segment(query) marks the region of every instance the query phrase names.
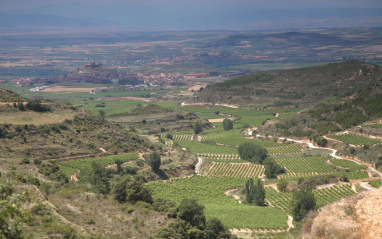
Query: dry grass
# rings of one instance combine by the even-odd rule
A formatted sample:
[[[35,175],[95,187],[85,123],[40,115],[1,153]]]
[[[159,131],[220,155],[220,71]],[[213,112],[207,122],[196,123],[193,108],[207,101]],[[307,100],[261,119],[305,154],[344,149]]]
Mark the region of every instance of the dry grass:
[[[120,204],[110,197],[106,198],[102,196],[92,193],[76,191],[71,188],[66,189],[64,188],[57,194],[50,196],[49,201],[56,206],[60,214],[75,224],[84,228],[86,232],[92,236],[100,236],[103,238],[149,238],[159,227],[166,226],[169,220],[165,214],[156,212],[143,207],[136,207],[126,204]],[[88,220],[93,220],[95,224],[90,224]]]
[[[2,112],[1,111],[0,124],[13,124],[17,125],[17,124],[21,125],[30,124],[38,125],[53,124],[57,123],[62,122],[66,119],[73,119],[77,112],[69,109],[62,109],[51,113],[49,112],[45,113],[41,113],[33,111],[21,111],[15,110],[14,112],[10,111]]]
[[[362,193],[348,199],[343,199],[336,203],[323,207],[316,217],[312,216],[307,219],[304,225],[302,238],[307,239],[329,238],[344,239],[350,238],[355,239],[382,238],[382,206],[380,203],[382,200],[382,189]]]
[[[381,205],[382,199],[382,189],[374,190],[366,194],[364,198],[358,201],[355,207],[358,221],[362,226],[362,230],[363,238],[382,238],[382,203]]]

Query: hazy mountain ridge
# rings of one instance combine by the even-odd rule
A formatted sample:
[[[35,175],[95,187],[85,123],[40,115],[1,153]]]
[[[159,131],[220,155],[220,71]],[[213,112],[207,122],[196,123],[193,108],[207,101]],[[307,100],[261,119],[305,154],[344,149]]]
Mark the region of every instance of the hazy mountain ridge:
[[[86,5],[75,5],[69,4],[41,6],[37,8],[15,14],[2,13],[0,18],[2,27],[12,27],[26,25],[35,25],[37,24],[62,27],[75,26],[127,25],[133,27],[164,29],[257,29],[292,29],[298,27],[316,27],[355,26],[353,22],[357,22],[356,26],[378,26],[382,16],[381,9],[375,8],[350,8],[294,9],[259,9],[253,6],[249,6],[244,9],[239,5],[225,4],[221,4],[212,8],[210,7],[201,8],[200,6],[174,6],[171,10],[166,6],[156,6],[154,5],[142,6],[126,3],[97,6],[92,6],[92,11],[84,11],[84,9],[88,10]],[[67,12],[68,17],[59,16],[64,12]],[[41,14],[47,12],[52,15]],[[100,20],[99,15],[103,19],[108,20]]]
[[[55,15],[43,14],[13,14],[1,12],[0,15],[0,27],[11,28],[18,27],[16,28],[29,26],[40,27],[48,26],[65,27],[95,27],[100,26],[123,25],[119,23],[114,21],[96,18],[75,18],[59,16]]]

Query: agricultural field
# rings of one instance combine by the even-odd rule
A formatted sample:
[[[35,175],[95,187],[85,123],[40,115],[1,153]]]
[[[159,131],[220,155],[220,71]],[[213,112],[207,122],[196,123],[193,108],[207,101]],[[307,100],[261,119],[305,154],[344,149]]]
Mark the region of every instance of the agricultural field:
[[[220,163],[214,162],[210,168],[206,176],[225,176],[230,177],[251,178],[255,178],[262,177],[264,173],[264,167],[263,165],[259,165],[248,163]]]
[[[358,145],[358,146],[367,145],[371,145],[378,144],[382,143],[382,141],[375,139],[368,138],[360,136],[355,134],[350,134],[350,133],[348,134],[329,135],[328,136],[328,137],[333,139],[341,141],[347,144]]]
[[[222,129],[222,124],[220,124],[220,128],[216,128],[216,133],[211,130],[208,130],[206,133],[208,132],[208,134],[202,134],[201,136],[203,141],[215,141],[216,143],[215,139],[228,138],[232,138],[243,137],[244,135],[243,133],[238,130],[220,131],[221,127]],[[233,145],[235,144],[230,144]]]
[[[270,229],[287,229],[287,215],[281,210],[271,207],[264,207],[252,206],[240,203],[231,196],[225,195],[224,192],[229,189],[240,187],[245,185],[246,178],[218,177],[205,177],[196,176],[189,178],[185,178],[161,182],[150,183],[149,185],[153,191],[153,198],[163,198],[172,200],[178,203],[184,198],[194,198],[206,207],[205,212],[207,219],[215,217],[221,220],[223,224],[230,228]]]
[[[274,147],[266,148],[268,152],[268,154],[273,155],[287,154],[298,153],[302,151],[302,146],[298,144],[281,144],[280,146]]]
[[[368,184],[373,187],[376,188],[380,188],[382,185],[382,180],[371,180],[373,181],[369,181]]]
[[[182,147],[189,149],[192,152],[197,154],[198,153],[205,153],[224,154],[237,154],[238,152],[237,147],[231,147],[223,146],[209,143],[199,142],[194,140],[192,141],[176,141],[176,143]]]
[[[340,200],[338,199],[349,197],[354,195],[355,193],[351,188],[351,184],[344,184],[340,185],[336,185],[331,187],[323,188],[318,190],[314,190],[314,192],[316,199],[317,206],[320,207],[334,202]]]
[[[349,169],[351,171],[355,171],[360,170],[367,169],[367,167],[366,165],[358,164],[354,162],[347,160],[336,159],[332,158],[334,159],[329,159],[330,163],[336,166],[338,166]]]
[[[210,153],[197,153],[196,155],[201,157],[204,159],[215,162],[225,162],[238,163],[242,163],[247,162],[242,160],[241,160],[239,155],[237,154],[228,154]]]
[[[176,141],[183,141],[190,140],[194,140],[194,135],[188,134],[174,134],[173,136],[173,140]]]
[[[322,157],[316,156],[312,156],[314,157],[302,157],[284,158],[280,158],[276,159],[277,163],[285,167],[287,171],[286,175],[293,174],[297,176],[305,176],[305,174],[324,174],[333,172],[333,169],[328,166],[325,162],[326,159]]]
[[[361,127],[371,128],[378,129],[382,129],[382,124],[367,124],[369,125],[364,125]]]
[[[318,156],[312,156],[308,157],[302,157],[280,158],[275,159],[280,165],[284,166],[287,172],[278,176],[281,178],[289,178],[310,177],[318,175],[325,175],[329,174],[339,176],[339,177],[344,176],[348,177],[350,179],[357,179],[368,178],[368,174],[366,171],[367,167],[363,165],[359,165],[353,162],[346,160],[336,160],[330,159],[330,164],[328,163],[328,159]],[[348,170],[337,170],[332,168],[330,165],[339,166]]]
[[[313,191],[316,199],[317,207],[318,208],[328,204],[330,204],[343,198],[346,198],[354,195],[355,193],[351,188],[351,183],[336,185],[320,189],[314,190]],[[272,187],[265,187],[266,191],[266,200],[273,206],[279,208],[288,212],[290,209],[290,203],[292,199],[292,193],[282,193],[278,191]]]
[[[121,160],[122,162],[126,162],[138,159],[138,153],[126,153],[128,154],[123,154],[104,157],[77,160],[65,161],[60,161],[59,163],[60,171],[61,171],[68,176],[72,175],[75,172],[79,170],[83,170],[89,168],[90,168],[92,163],[95,162],[99,164],[104,167],[108,165],[110,165],[115,164],[115,160]]]
[[[215,137],[217,138],[212,138],[208,140],[210,141],[226,145],[231,145],[238,146],[243,143],[247,142],[251,142],[253,143],[261,146],[267,148],[280,146],[282,144],[279,144],[279,143],[267,140],[261,140],[256,138],[250,137]]]

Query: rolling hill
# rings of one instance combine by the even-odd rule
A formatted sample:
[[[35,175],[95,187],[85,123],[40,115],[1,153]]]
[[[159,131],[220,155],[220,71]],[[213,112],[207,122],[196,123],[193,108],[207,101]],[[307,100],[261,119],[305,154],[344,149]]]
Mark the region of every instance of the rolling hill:
[[[282,71],[270,73],[259,73],[252,75],[244,76],[220,83],[209,85],[203,89],[201,93],[196,96],[196,101],[235,103],[241,104],[250,103],[266,103],[273,102],[273,106],[282,106],[308,104],[323,100],[332,97],[338,97],[350,95],[359,89],[372,83],[378,80],[382,77],[382,67],[358,61],[350,61],[342,63],[334,63],[322,66]]]

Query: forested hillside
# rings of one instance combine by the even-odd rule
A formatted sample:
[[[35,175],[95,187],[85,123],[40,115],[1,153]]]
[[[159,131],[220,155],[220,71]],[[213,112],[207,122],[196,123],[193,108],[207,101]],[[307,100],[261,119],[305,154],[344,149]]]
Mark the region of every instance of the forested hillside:
[[[319,101],[330,98],[339,98],[351,95],[361,88],[376,82],[382,77],[382,67],[358,61],[350,61],[342,63],[334,63],[322,66],[283,71],[271,73],[259,73],[252,75],[244,76],[220,83],[209,85],[197,96],[195,101],[242,103],[264,103],[273,102],[273,106],[289,106],[313,103]]]

